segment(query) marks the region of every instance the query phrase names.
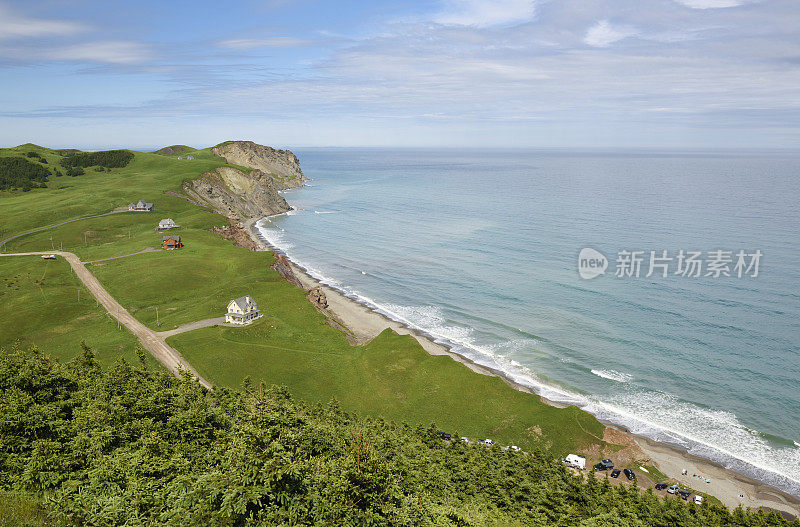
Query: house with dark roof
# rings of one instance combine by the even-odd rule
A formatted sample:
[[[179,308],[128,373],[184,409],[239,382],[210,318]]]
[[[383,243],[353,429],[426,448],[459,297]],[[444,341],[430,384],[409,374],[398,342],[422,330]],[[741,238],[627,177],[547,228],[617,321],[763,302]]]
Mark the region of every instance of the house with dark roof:
[[[226,319],[226,323],[243,324],[248,324],[257,319],[263,316],[258,310],[256,304],[248,294],[244,296],[230,301],[227,308]]]
[[[128,211],[146,212],[153,211],[153,203],[149,203],[143,200],[139,200],[137,203],[130,203],[128,207]]]
[[[181,241],[181,237],[177,235],[171,235],[167,236],[162,236],[162,248],[166,250],[170,250],[180,248],[184,246]]]

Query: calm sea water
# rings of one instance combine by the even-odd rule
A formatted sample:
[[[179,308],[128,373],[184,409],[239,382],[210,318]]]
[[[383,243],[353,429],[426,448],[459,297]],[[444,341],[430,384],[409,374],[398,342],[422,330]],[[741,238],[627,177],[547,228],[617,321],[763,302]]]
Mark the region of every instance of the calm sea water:
[[[800,496],[800,236],[800,153],[645,152],[317,149],[297,151],[312,186],[284,193],[296,211],[262,222],[263,236],[319,278],[396,319],[415,326],[473,360],[501,370],[549,398],[576,404],[604,419],[711,459]],[[763,252],[758,277],[688,278],[674,275],[646,277],[651,249],[674,257],[679,250]],[[577,273],[577,253],[586,246],[601,251],[610,261],[606,275],[583,281]],[[641,278],[613,276],[618,252],[623,250],[646,250]]]

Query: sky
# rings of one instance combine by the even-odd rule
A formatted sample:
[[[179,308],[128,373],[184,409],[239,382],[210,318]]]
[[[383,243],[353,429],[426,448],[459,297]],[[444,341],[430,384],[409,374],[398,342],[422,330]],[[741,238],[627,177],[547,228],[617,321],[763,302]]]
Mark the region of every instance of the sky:
[[[290,0],[174,1],[0,0],[0,146],[33,142],[51,147],[106,148],[152,148],[179,143],[203,148],[228,139],[245,139],[280,147],[325,146],[667,148],[798,148],[800,136],[800,3],[796,0],[509,0],[356,1]]]

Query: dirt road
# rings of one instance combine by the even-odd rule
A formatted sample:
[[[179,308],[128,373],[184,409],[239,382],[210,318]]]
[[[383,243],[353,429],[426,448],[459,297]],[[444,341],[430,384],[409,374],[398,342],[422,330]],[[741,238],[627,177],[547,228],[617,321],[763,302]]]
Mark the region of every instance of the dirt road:
[[[211,384],[200,376],[186,360],[182,358],[178,351],[166,344],[163,337],[145,326],[131,315],[107,292],[92,273],[88,271],[84,265],[75,254],[68,252],[57,251],[41,252],[15,253],[0,254],[1,257],[52,254],[63,257],[69,263],[76,274],[90,291],[107,310],[110,314],[124,325],[139,339],[143,346],[147,350],[179,378],[181,370],[189,371],[204,387],[211,389]]]

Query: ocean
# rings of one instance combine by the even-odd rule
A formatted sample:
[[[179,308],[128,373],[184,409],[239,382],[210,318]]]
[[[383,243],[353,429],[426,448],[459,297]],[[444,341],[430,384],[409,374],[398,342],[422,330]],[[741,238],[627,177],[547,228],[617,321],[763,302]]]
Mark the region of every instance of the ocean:
[[[310,186],[283,193],[295,210],[260,222],[263,237],[317,278],[385,314],[422,331],[474,361],[499,370],[551,400],[575,404],[604,420],[687,450],[800,497],[800,158],[796,152],[522,150],[296,149]],[[606,272],[588,280],[578,274],[578,255],[589,247],[606,258]],[[678,257],[680,252],[701,264],[700,277],[695,275]],[[638,276],[632,262],[641,261]]]

